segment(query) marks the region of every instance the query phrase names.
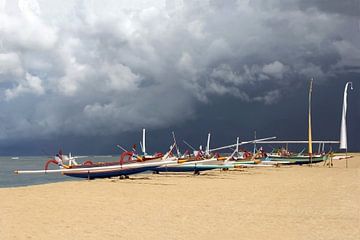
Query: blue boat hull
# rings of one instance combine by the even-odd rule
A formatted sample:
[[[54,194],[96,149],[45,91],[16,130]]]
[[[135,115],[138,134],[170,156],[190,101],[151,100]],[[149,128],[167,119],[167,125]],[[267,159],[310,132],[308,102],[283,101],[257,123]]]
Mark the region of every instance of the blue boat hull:
[[[109,170],[105,171],[106,170],[99,172],[91,172],[91,168],[90,167],[88,172],[69,172],[63,173],[64,175],[72,177],[83,178],[89,179],[100,178],[106,178],[130,175],[141,173],[146,171],[153,170],[157,167],[146,167],[130,169]]]

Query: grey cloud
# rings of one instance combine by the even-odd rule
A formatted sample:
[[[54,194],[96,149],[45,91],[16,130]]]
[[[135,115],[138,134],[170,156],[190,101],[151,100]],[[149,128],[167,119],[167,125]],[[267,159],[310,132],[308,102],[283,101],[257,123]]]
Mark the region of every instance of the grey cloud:
[[[197,108],[211,101],[213,96],[232,96],[244,102],[255,101],[271,105],[281,99],[283,86],[314,77],[323,81],[337,72],[359,64],[360,49],[353,36],[345,34],[352,30],[348,25],[351,13],[334,15],[332,11],[323,10],[325,4],[296,1],[217,1],[176,1],[175,5],[167,1],[156,1],[151,5],[147,3],[143,5],[133,3],[125,6],[126,1],[64,1],[62,5],[55,1],[22,0],[20,6],[3,0],[0,9],[0,94],[3,98],[0,105],[3,110],[0,118],[7,123],[1,129],[1,138],[76,134],[87,135],[114,134],[142,127],[161,128],[182,122],[195,116]],[[15,112],[10,109],[20,109]]]
[[[254,98],[254,100],[262,102],[262,101],[266,104],[271,104],[275,102],[277,102],[280,97],[280,91],[278,90],[273,90],[269,92],[268,92],[263,96],[259,96]]]

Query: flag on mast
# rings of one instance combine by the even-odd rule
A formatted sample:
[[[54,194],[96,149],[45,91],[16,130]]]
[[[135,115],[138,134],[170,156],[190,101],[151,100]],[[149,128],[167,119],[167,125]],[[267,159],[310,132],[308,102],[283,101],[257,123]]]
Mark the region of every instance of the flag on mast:
[[[347,82],[345,86],[343,98],[343,102],[342,117],[341,122],[340,141],[340,149],[347,149],[347,132],[346,123],[347,105],[347,93],[348,87],[350,84],[350,89],[353,90],[353,87],[352,82]]]
[[[311,157],[312,154],[312,137],[311,120],[311,99],[312,91],[313,77],[310,82],[309,95],[309,102],[308,119],[308,152]]]

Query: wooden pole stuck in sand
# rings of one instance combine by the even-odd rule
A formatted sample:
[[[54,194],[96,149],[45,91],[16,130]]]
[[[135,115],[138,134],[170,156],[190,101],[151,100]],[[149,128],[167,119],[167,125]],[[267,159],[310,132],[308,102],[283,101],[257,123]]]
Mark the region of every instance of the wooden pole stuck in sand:
[[[348,168],[348,161],[347,152],[347,148],[345,154],[346,164],[346,168]]]

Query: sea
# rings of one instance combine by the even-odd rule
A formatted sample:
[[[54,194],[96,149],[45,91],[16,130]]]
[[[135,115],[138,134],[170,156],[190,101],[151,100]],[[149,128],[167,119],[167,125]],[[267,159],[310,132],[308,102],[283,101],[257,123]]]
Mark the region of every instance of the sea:
[[[0,188],[25,186],[58,182],[67,181],[71,180],[74,181],[85,181],[82,179],[74,178],[62,175],[59,173],[35,174],[15,174],[14,171],[17,170],[40,170],[44,169],[45,163],[50,159],[46,156],[22,156],[18,157],[8,156],[2,156],[0,159]],[[95,162],[109,162],[118,160],[118,156],[89,156],[83,159],[84,160],[78,159],[76,160],[80,162],[90,159]],[[49,169],[57,169],[57,165],[51,164],[53,165],[49,165]]]

